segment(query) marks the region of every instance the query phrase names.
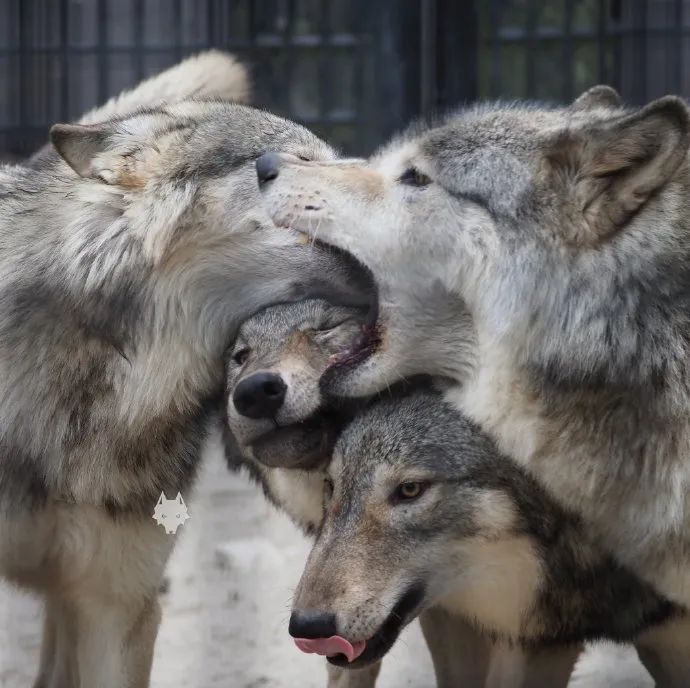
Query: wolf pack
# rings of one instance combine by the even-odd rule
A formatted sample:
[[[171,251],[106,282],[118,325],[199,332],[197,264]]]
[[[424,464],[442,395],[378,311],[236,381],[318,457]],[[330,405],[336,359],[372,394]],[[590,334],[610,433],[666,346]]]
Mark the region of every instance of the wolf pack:
[[[595,86],[567,106],[498,102],[469,106],[402,132],[368,159],[346,158],[304,127],[245,104],[251,91],[245,69],[229,55],[213,51],[186,60],[85,115],[79,122],[52,126],[49,145],[19,164],[0,168],[0,577],[42,598],[45,626],[34,688],[147,688],[161,614],[158,593],[179,524],[158,525],[165,516],[185,518],[208,434],[223,433],[228,468],[246,472],[313,542],[286,627],[298,650],[327,657],[328,688],[374,688],[382,661],[404,627],[419,618],[440,688],[565,688],[585,642],[603,640],[632,644],[658,688],[690,687],[690,117],[686,103],[674,95],[631,108],[608,86]]]

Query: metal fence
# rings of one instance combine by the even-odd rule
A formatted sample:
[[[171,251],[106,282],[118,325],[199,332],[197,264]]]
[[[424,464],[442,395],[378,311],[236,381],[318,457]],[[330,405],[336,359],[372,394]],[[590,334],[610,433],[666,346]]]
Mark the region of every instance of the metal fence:
[[[234,51],[252,70],[256,103],[305,123],[349,152],[366,153],[398,127],[419,114],[482,97],[527,97],[564,102],[593,83],[609,82],[635,103],[668,92],[690,92],[690,0],[337,0],[0,0],[0,152],[22,156],[43,144],[49,123],[71,119],[118,91],[196,51],[213,46]]]

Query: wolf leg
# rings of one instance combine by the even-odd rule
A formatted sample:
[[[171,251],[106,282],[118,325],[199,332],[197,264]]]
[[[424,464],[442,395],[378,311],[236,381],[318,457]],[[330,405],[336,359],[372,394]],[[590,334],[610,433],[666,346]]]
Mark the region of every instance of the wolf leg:
[[[642,634],[635,643],[638,655],[647,670],[655,681],[656,688],[680,688],[690,686],[690,616],[683,616],[671,620]]]
[[[57,645],[57,620],[53,604],[50,600],[46,600],[44,606],[44,615],[40,657],[39,664],[39,672],[32,688],[51,688],[51,679],[56,659]]]
[[[487,679],[492,643],[461,618],[449,614],[442,609],[432,608],[420,615],[420,624],[433,661],[438,688],[483,688]]]
[[[67,607],[54,597],[47,597],[45,605],[45,613],[39,670],[39,674],[32,688],[78,688],[79,683],[76,667],[73,620]]]
[[[149,684],[155,643],[161,619],[161,610],[157,595],[150,599],[137,619],[134,626],[126,639],[125,648],[125,665],[129,682],[127,688],[146,688]]]
[[[381,666],[380,662],[372,666],[358,670],[339,669],[329,663],[327,664],[328,678],[327,688],[374,688]]]
[[[559,647],[552,647],[541,650],[525,651],[526,657],[524,669],[524,678],[520,688],[542,688],[547,685],[551,688],[566,688],[568,684],[578,658],[583,649],[581,644],[577,644]]]
[[[87,599],[78,601],[76,607],[76,647],[79,681],[79,688],[147,688],[149,683],[154,644],[160,620],[160,609],[155,594],[145,599],[113,601]]]

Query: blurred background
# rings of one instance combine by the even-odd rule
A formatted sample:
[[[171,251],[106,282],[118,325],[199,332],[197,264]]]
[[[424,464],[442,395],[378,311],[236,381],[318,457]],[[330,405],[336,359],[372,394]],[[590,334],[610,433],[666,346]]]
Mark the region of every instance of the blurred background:
[[[367,154],[396,129],[421,114],[481,98],[529,98],[565,102],[592,84],[604,82],[615,86],[629,102],[638,103],[669,92],[690,93],[690,0],[0,0],[0,156],[24,156],[44,143],[48,124],[78,117],[85,110],[186,55],[213,46],[233,51],[252,69],[257,104],[305,123],[349,153]]]

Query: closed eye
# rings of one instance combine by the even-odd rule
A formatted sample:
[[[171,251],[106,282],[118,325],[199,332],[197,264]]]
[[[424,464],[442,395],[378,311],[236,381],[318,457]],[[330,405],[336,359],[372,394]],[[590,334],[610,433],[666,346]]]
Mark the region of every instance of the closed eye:
[[[235,364],[239,365],[243,365],[247,360],[250,352],[249,348],[245,347],[235,352],[232,356],[232,360]]]
[[[409,167],[397,180],[402,184],[410,186],[423,187],[430,185],[432,182],[431,178],[414,167]]]

